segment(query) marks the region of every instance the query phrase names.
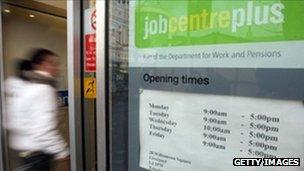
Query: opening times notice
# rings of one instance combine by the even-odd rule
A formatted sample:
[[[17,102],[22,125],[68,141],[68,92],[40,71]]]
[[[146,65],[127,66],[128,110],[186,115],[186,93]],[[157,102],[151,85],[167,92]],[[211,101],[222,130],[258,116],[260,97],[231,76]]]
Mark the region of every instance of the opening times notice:
[[[149,170],[170,171],[183,171],[188,169],[193,171],[210,170],[241,170],[245,168],[234,167],[232,163],[233,158],[238,157],[255,158],[294,157],[303,158],[304,144],[304,106],[301,101],[291,101],[267,99],[242,97],[214,95],[200,94],[180,93],[151,90],[143,90],[140,97],[140,166]],[[252,170],[270,170],[274,167],[253,167]],[[303,170],[303,166],[299,167],[288,168],[288,170]]]

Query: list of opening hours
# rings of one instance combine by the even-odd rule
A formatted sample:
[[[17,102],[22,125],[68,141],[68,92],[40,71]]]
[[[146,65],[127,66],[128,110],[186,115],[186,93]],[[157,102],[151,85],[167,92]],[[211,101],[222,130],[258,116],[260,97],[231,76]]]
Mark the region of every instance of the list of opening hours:
[[[292,157],[303,158],[304,146],[304,132],[302,131],[304,127],[304,106],[302,102],[298,101],[288,101],[273,99],[268,99],[199,94],[183,93],[178,93],[150,90],[144,90],[140,97],[140,109],[139,113],[140,121],[140,166],[150,170],[171,170],[180,171],[189,169],[195,171],[199,171],[203,169],[212,170],[221,169],[230,170],[235,170],[232,164],[232,159],[236,157],[257,158]]]
[[[203,109],[202,112],[203,133],[202,134],[203,139],[202,144],[204,147],[225,150],[227,147],[225,142],[229,141],[229,137],[226,136],[232,133],[231,128],[234,133],[241,135],[239,140],[240,146],[240,152],[246,156],[246,154],[251,157],[273,158],[277,157],[278,146],[280,125],[280,119],[276,117],[269,116],[265,114],[250,113],[244,114],[239,117],[240,121],[241,130],[233,130],[234,125],[230,125],[227,119],[230,114],[224,111],[219,111],[215,109]]]

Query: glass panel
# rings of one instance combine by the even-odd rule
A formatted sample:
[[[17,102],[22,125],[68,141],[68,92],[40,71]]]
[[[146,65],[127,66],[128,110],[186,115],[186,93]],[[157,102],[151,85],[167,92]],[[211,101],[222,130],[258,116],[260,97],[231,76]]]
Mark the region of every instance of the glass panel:
[[[129,30],[128,28],[129,22],[129,1],[125,0],[114,0],[109,2],[109,32],[109,70],[110,68],[109,75],[110,99],[109,106],[110,110],[109,117],[110,125],[109,132],[109,146],[110,154],[109,158],[110,162],[110,170],[115,170],[120,171],[127,170],[128,166],[128,97],[128,43],[129,38],[128,34]]]
[[[39,3],[39,9],[34,8],[31,3],[25,3],[23,4],[2,2],[3,51],[4,53],[4,74],[6,79],[16,77],[16,62],[22,59],[29,59],[29,51],[35,48],[43,48],[48,49],[54,52],[59,56],[58,61],[59,67],[57,89],[58,94],[57,98],[58,106],[58,120],[58,127],[59,133],[68,145],[69,137],[68,100],[67,71],[67,32],[66,23],[67,25],[66,17],[60,17],[61,15],[52,14],[40,12],[49,5]],[[11,149],[7,145],[5,149],[9,149],[6,158],[8,170],[15,170],[21,166],[23,162],[20,156],[22,152],[26,151],[35,154],[34,152],[40,151],[39,147],[34,145],[26,149]],[[52,170],[69,170],[69,160],[66,161],[57,161],[52,164]],[[12,144],[12,137],[17,137],[14,132],[8,131],[7,144]],[[34,103],[35,99],[30,99],[27,104],[33,103],[31,108],[33,109],[35,105]],[[15,124],[16,127],[23,129],[22,124]],[[59,11],[65,13],[64,7],[61,9],[55,8]],[[11,91],[11,87],[6,87],[6,90]],[[23,97],[28,92],[24,92],[21,97]],[[51,125],[52,119],[46,126]],[[12,106],[9,108],[21,106],[16,104],[16,106]],[[29,129],[31,128],[25,126],[24,129]],[[30,122],[23,123],[29,125],[30,125]],[[7,115],[12,115],[12,113],[7,113]],[[19,142],[13,142],[15,145]],[[3,121],[7,124],[7,120]]]
[[[304,134],[302,130],[304,125],[303,104],[304,93],[303,86],[304,63],[303,56],[304,39],[303,22],[304,18],[303,1],[274,0],[270,1],[239,1],[235,0],[227,1],[210,0],[192,1],[183,0],[179,1],[148,0],[128,1],[117,0],[110,2],[109,38],[110,92],[109,134],[110,154],[110,170],[127,170],[134,171],[153,170],[182,171],[186,170],[197,171],[206,170],[210,171],[221,170],[242,170],[244,168],[233,166],[243,164],[234,158],[275,158],[286,157],[295,158],[290,165],[299,165],[299,158],[303,161],[303,152]],[[279,167],[254,167],[254,171],[279,170]],[[293,167],[287,169],[298,171],[304,167]],[[264,159],[264,165],[275,165]]]

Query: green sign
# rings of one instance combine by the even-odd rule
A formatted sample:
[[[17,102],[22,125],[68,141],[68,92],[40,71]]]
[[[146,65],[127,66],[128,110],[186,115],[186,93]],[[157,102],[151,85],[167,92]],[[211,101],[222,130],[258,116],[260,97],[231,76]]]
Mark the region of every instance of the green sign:
[[[229,43],[264,42],[299,40],[304,40],[304,1],[296,0],[258,0],[260,1],[236,0],[225,1],[217,0],[141,0],[136,1],[135,18],[135,43],[137,48],[161,47],[191,45],[216,44]]]

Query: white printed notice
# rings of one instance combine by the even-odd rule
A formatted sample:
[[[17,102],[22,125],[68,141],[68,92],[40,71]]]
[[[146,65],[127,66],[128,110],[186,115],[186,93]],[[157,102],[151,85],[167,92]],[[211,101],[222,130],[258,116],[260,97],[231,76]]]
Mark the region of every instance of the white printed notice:
[[[301,163],[303,163],[304,139],[304,104],[300,101],[275,100],[269,99],[201,94],[181,93],[151,90],[143,90],[140,96],[140,166],[149,170],[166,171],[200,171],[204,170],[208,171],[219,170],[231,171],[240,170],[262,171],[267,170],[286,170],[291,171],[295,170],[299,171],[304,169],[302,165],[295,167],[265,167],[261,166],[253,167],[237,167],[233,166],[233,158],[237,157],[260,158],[285,157],[294,157],[301,158]]]

